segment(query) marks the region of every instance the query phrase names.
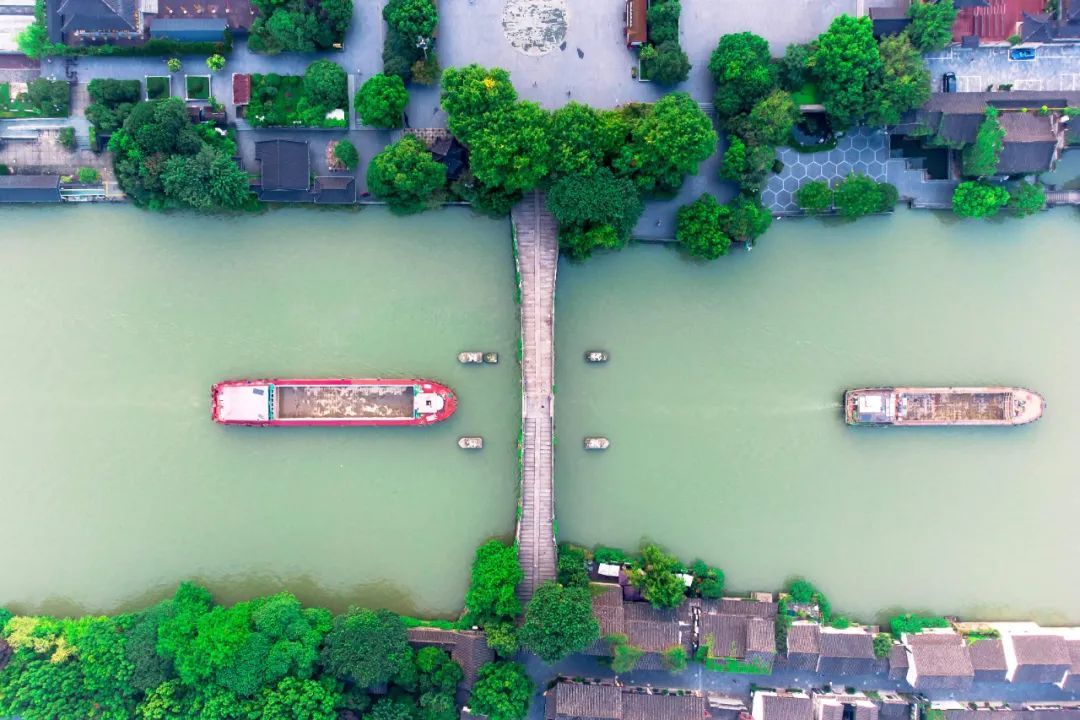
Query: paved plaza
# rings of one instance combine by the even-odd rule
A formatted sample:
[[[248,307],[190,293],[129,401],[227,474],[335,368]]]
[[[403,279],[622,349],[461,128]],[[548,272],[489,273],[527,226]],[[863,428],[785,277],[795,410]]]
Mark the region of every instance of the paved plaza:
[[[934,91],[940,91],[943,73],[952,72],[956,74],[958,92],[982,92],[1011,84],[1013,90],[1049,90],[1080,91],[1080,45],[1065,46],[1043,46],[1037,48],[1035,60],[1010,60],[1008,47],[984,47],[975,49],[951,48],[926,56]]]

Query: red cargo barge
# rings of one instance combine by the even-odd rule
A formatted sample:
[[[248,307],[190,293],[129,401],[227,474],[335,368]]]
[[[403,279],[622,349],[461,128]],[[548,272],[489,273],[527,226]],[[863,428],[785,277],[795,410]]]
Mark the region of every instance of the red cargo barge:
[[[429,425],[447,419],[456,410],[456,396],[447,386],[429,380],[411,379],[269,379],[225,381],[215,384],[212,389],[212,417],[217,423],[254,426],[370,426]]]

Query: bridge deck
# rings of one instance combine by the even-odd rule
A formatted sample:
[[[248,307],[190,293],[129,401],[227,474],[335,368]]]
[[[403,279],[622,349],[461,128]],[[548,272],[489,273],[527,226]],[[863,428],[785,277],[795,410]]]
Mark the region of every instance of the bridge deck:
[[[1067,190],[1063,191],[1046,191],[1046,204],[1052,206],[1057,205],[1080,205],[1080,190]]]
[[[511,212],[515,226],[521,287],[522,358],[523,392],[522,404],[523,426],[523,468],[521,482],[521,513],[517,528],[518,553],[525,579],[518,588],[519,598],[526,604],[539,584],[556,578],[556,551],[554,531],[553,447],[554,317],[554,293],[558,255],[557,224],[546,210],[543,193],[535,192],[526,196]]]

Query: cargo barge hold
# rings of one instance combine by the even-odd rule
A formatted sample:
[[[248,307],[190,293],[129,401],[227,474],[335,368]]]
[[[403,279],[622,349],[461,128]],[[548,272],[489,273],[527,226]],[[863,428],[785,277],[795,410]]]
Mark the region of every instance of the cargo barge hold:
[[[1038,420],[1045,408],[1045,401],[1040,394],[1023,388],[993,386],[989,387],[887,387],[854,389],[846,391],[844,398],[845,418],[848,425],[958,426],[1005,426],[1026,424]]]
[[[398,426],[429,425],[447,419],[456,410],[456,396],[447,386],[428,380],[408,379],[267,379],[226,381],[215,384],[212,389],[212,417],[217,423],[254,426]]]

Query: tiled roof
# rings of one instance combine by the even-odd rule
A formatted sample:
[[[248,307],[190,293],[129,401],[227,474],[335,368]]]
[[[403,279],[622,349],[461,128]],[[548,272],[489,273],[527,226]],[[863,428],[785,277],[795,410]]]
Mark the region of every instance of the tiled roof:
[[[1056,665],[1068,666],[1072,664],[1068,646],[1063,637],[1056,635],[1013,635],[1012,641],[1018,665]]]
[[[763,716],[762,720],[811,720],[813,715],[813,707],[812,700],[808,697],[800,697],[785,695],[770,695],[764,695],[762,706]]]
[[[421,647],[430,646],[440,647],[450,653],[452,659],[461,666],[463,673],[462,685],[470,688],[476,681],[479,668],[495,659],[494,652],[488,647],[485,634],[475,631],[457,631],[426,627],[417,627],[408,629],[408,639],[410,643]]]
[[[869,702],[861,702],[855,704],[855,709],[854,720],[878,720],[879,714],[879,710],[876,704]]]
[[[824,628],[820,637],[820,651],[823,658],[829,657],[838,658],[866,658],[871,659],[875,658],[872,635],[866,631],[853,632],[849,631],[834,631]]]
[[[660,695],[625,692],[623,696],[623,709],[622,720],[702,720],[707,713],[706,703],[703,697],[695,695]]]
[[[746,630],[746,648],[748,653],[776,653],[776,643],[775,620],[758,617],[752,617],[748,619]]]
[[[777,613],[778,603],[770,602],[763,602],[733,598],[724,598],[718,601],[704,601],[703,606],[707,611],[725,614],[764,617],[775,617]]]
[[[893,645],[890,649],[888,659],[890,668],[907,668],[909,663],[908,662],[907,652],[903,645]]]
[[[835,700],[825,700],[818,703],[818,714],[815,720],[843,720],[844,708],[842,704]]]
[[[250,74],[242,73],[237,73],[232,76],[233,105],[246,105],[250,103],[252,83]]]
[[[1029,112],[1007,112],[999,115],[999,121],[1006,132],[1004,142],[1031,142],[1052,141],[1057,138],[1053,130],[1051,117]]]
[[[680,635],[676,612],[672,610],[659,610],[646,603],[625,603],[624,608],[626,631],[630,644],[648,652],[662,652],[680,643]]]
[[[545,716],[551,720],[701,720],[708,714],[704,697],[696,694],[679,695],[638,692],[636,688],[620,687],[609,685],[588,685],[561,681],[547,695]]]
[[[787,639],[787,653],[795,653],[816,654],[820,652],[820,626],[815,623],[795,622],[788,628]]]
[[[589,685],[559,682],[553,690],[555,701],[555,717],[619,720],[622,716],[622,690],[618,687],[610,685]]]
[[[972,677],[974,672],[969,654],[962,638],[954,634],[925,634],[921,635],[909,636],[907,640],[912,654],[911,662],[915,669],[919,678],[936,677]]]
[[[1076,673],[1080,674],[1080,640],[1069,640],[1066,642],[1069,653],[1071,664],[1070,669],[1070,673]]]
[[[63,32],[111,33],[116,32],[134,32],[138,30],[135,23],[136,14],[134,0],[62,0],[58,13],[64,17]]]
[[[996,638],[986,638],[977,640],[967,647],[974,671],[1005,671],[1007,667],[1002,641]]]
[[[255,143],[255,158],[261,162],[261,186],[263,191],[290,190],[308,190],[310,186],[310,159],[308,153],[308,145],[307,141],[285,140],[266,140]]]
[[[721,615],[706,615],[701,618],[701,631],[702,637],[712,637],[712,657],[727,657],[744,658],[746,651],[746,634],[747,618],[743,616]]]

